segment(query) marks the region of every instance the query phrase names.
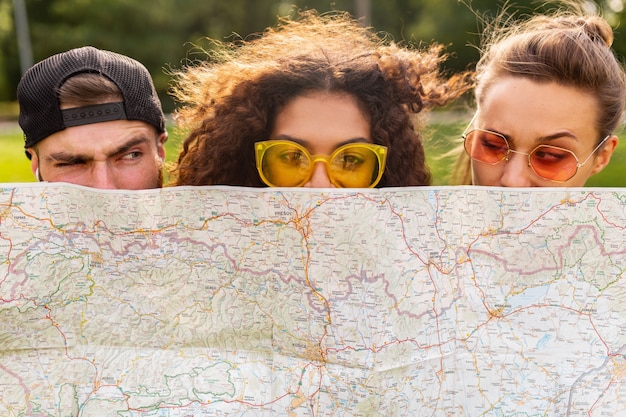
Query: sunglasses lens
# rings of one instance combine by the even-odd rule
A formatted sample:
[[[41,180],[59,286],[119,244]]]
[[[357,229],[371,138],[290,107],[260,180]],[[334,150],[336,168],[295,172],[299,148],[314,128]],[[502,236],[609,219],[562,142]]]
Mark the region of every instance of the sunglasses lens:
[[[307,151],[295,143],[281,142],[277,142],[266,149],[260,162],[262,174],[268,185],[276,187],[297,187],[303,185],[308,179],[311,168],[311,160]]]
[[[375,150],[365,145],[359,144],[345,145],[334,152],[328,165],[328,172],[332,182],[338,187],[345,188],[367,188],[376,185],[382,175],[382,171],[380,165],[380,160]]]
[[[509,148],[505,138],[494,133],[480,130],[473,130],[466,135],[464,144],[467,154],[474,160],[490,164],[495,164],[501,161],[507,156]]]
[[[574,154],[569,150],[547,145],[539,145],[530,155],[530,165],[536,175],[545,179],[556,181],[566,181],[573,177],[577,171],[577,166],[578,162]]]

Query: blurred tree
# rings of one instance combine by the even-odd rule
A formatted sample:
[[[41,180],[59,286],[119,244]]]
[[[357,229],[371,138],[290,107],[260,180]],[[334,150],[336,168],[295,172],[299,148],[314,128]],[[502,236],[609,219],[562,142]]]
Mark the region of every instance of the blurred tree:
[[[0,0],[0,101],[4,97],[11,97],[13,94],[12,90],[14,86],[13,79],[11,79],[10,74],[20,73],[19,61],[17,51],[17,40],[13,23],[13,9],[11,0]]]
[[[240,2],[229,2],[229,6],[218,0],[195,1],[191,0],[155,0],[145,1],[123,0],[31,0],[27,2],[29,12],[34,58],[38,61],[50,55],[78,46],[91,45],[128,55],[144,63],[151,72],[158,90],[168,110],[172,107],[165,94],[170,79],[163,68],[169,65],[178,66],[185,55],[185,43],[201,36],[222,36],[226,30],[235,30],[244,24],[245,9]]]
[[[152,0],[148,1],[126,0],[26,0],[35,62],[53,54],[84,45],[90,45],[128,55],[142,62],[150,70],[166,110],[171,110],[173,106],[166,93],[169,81],[167,67],[180,67],[194,43],[204,37],[225,39],[233,33],[245,34],[263,29],[275,21],[275,7],[267,7],[267,3],[273,6],[274,1],[236,0],[225,2],[221,0]],[[3,73],[14,87],[18,83],[20,73],[14,68],[7,68]],[[14,92],[9,95],[0,91],[0,100],[14,99]],[[15,51],[7,49],[0,57],[15,57]],[[11,41],[15,42],[14,34]]]
[[[225,40],[248,36],[275,24],[278,16],[292,14],[298,9],[315,9],[319,11],[340,10],[356,13],[357,0],[186,0],[25,0],[29,21],[33,58],[36,62],[50,55],[78,46],[91,45],[129,55],[145,64],[152,74],[166,110],[172,110],[174,105],[167,95],[169,80],[168,67],[180,67],[187,59],[196,59],[194,45],[209,47],[201,38],[207,37]],[[447,46],[447,51],[451,56],[446,65],[452,72],[473,65],[479,56],[475,45],[479,45],[481,26],[476,16],[493,16],[506,0],[371,0],[363,4],[368,5],[370,25],[398,41],[416,43],[438,41]],[[15,101],[15,88],[19,80],[20,72],[11,0],[0,0],[0,101]],[[617,27],[615,49],[622,54],[626,53],[626,38],[619,28],[619,23],[626,23],[623,11],[623,0],[598,0]],[[521,13],[528,13],[551,2],[541,2],[538,7],[538,0],[509,0],[509,4]]]
[[[625,4],[626,0],[604,0],[598,4],[602,11],[602,13],[613,26],[615,39],[614,38],[613,48],[620,57],[623,63],[626,56],[626,15]]]

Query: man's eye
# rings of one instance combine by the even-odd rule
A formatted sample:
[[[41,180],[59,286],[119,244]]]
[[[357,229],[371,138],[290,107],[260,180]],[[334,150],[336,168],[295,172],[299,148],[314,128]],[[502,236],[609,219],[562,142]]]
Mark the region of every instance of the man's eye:
[[[80,164],[83,162],[77,161],[72,161],[68,162],[58,162],[53,165],[57,168],[62,168],[75,166]]]
[[[143,154],[139,151],[134,151],[128,153],[123,156],[123,159],[128,160],[134,160],[140,158],[142,155]]]

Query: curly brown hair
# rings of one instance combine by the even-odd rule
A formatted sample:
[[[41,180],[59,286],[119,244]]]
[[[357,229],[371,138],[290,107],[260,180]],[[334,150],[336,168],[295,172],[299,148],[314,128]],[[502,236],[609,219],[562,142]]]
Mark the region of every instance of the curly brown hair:
[[[254,39],[228,43],[212,41],[214,47],[208,59],[174,72],[171,94],[181,105],[176,114],[177,122],[188,134],[172,174],[176,185],[209,185],[264,186],[255,168],[254,143],[268,139],[277,113],[292,99],[305,94],[318,91],[346,93],[354,97],[369,120],[373,142],[388,147],[387,167],[378,187],[430,185],[430,172],[426,166],[423,146],[415,115],[426,109],[445,105],[473,87],[471,73],[461,73],[446,79],[441,75],[440,64],[447,58],[442,54],[443,46],[436,44],[423,48],[403,47],[364,27],[345,13],[339,12],[321,15],[313,11],[301,12],[296,19],[282,18],[276,27],[269,29]]]

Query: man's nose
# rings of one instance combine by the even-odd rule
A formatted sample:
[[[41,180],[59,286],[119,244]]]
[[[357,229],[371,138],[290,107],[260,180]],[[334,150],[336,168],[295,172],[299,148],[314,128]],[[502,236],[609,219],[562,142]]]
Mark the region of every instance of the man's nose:
[[[107,163],[103,162],[96,162],[93,166],[91,172],[89,180],[89,184],[84,184],[94,188],[107,189],[114,189],[118,188],[115,183],[115,178],[112,172],[111,168]]]

